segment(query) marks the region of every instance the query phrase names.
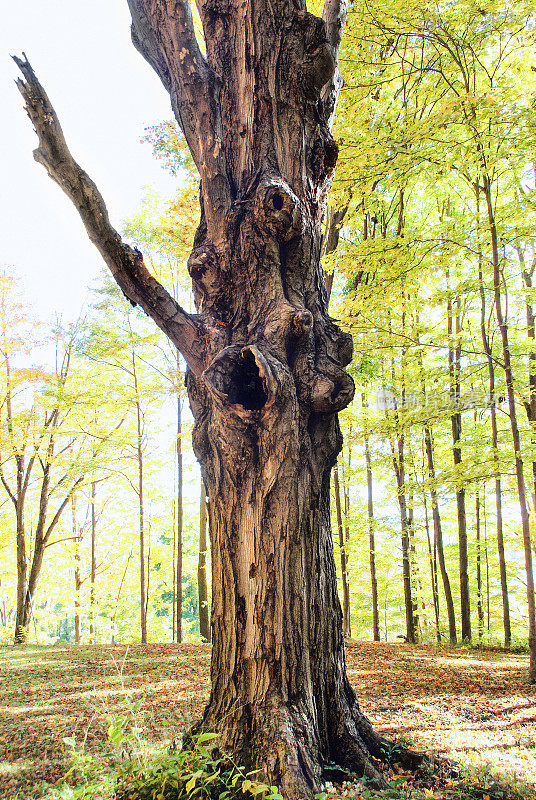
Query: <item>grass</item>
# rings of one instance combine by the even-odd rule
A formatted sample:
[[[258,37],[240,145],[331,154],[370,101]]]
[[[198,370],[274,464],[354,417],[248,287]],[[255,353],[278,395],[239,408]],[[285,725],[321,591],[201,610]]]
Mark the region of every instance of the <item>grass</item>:
[[[199,716],[208,696],[210,647],[202,644],[117,647],[105,646],[0,648],[0,798],[31,800],[45,796],[51,784],[60,781],[70,765],[69,749],[62,740],[72,737],[85,745],[85,750],[105,765],[110,756],[109,719],[124,713],[127,703],[139,700],[139,711],[149,748],[180,734]],[[445,776],[424,784],[402,773],[392,776],[411,797],[504,797],[502,785],[531,797],[530,784],[536,783],[536,688],[526,685],[527,656],[520,654],[388,644],[352,643],[348,645],[348,671],[363,708],[379,731],[390,737],[410,738],[415,748],[461,762],[469,771],[468,783],[452,785]],[[335,797],[367,797],[371,794],[359,784],[339,789]]]

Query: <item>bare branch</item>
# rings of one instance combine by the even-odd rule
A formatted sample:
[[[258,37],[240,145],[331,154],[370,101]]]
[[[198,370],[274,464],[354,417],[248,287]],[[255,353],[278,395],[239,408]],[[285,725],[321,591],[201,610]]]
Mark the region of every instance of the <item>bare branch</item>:
[[[336,250],[339,240],[341,227],[348,209],[349,205],[347,204],[340,208],[334,208],[328,207],[327,216],[327,222],[324,237],[323,251],[322,255],[325,256],[332,254]],[[327,273],[324,272],[324,276],[328,305],[330,299],[334,276],[334,271]]]
[[[68,537],[63,539],[57,540],[44,544],[44,549],[48,549],[47,548],[57,544],[62,543],[69,541],[74,541],[79,538],[77,537],[79,536],[71,536],[73,537]]]
[[[339,69],[339,55],[344,28],[348,12],[348,0],[325,0],[322,18],[326,25],[327,39],[332,48],[336,66],[333,78],[324,88],[322,94],[328,127],[332,127],[334,117],[339,94],[344,82]]]
[[[17,507],[17,499],[6,480],[3,474],[4,473],[0,471],[0,480],[2,483],[7,493],[15,506],[16,509]]]
[[[157,324],[173,342],[180,351],[193,372],[200,374],[204,367],[204,329],[201,319],[187,314],[158,281],[147,270],[140,252],[124,243],[118,233],[110,224],[106,207],[102,197],[94,183],[73,158],[68,148],[57,116],[43,88],[40,84],[30,64],[24,55],[24,60],[13,57],[25,78],[16,82],[25,101],[26,109],[39,137],[39,146],[34,152],[34,158],[45,167],[49,175],[66,193],[78,210],[90,239],[96,246],[126,297],[134,304],[138,304]]]
[[[84,476],[80,476],[71,487],[68,493],[60,504],[47,528],[42,540],[46,544],[49,540],[52,533],[61,516],[62,513],[78,487],[84,481]]]

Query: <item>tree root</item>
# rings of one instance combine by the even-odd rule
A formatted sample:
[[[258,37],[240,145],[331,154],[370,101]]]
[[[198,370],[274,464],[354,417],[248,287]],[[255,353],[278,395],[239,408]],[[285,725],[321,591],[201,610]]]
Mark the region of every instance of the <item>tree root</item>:
[[[192,732],[219,730],[218,746],[222,751],[232,753],[237,763],[247,770],[260,770],[270,785],[276,785],[286,800],[311,800],[326,781],[338,783],[354,779],[364,779],[368,787],[381,791],[394,790],[382,773],[385,768],[396,763],[412,772],[432,764],[427,756],[379,736],[357,705],[340,718],[327,749],[321,743],[314,725],[305,707],[299,707],[268,701],[260,707],[243,706],[230,709],[216,722],[209,706],[201,723]]]

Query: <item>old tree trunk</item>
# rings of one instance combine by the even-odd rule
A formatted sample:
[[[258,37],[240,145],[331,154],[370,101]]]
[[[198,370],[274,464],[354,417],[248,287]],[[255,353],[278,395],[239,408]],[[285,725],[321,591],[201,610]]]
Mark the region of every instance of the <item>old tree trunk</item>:
[[[127,297],[150,315],[176,345],[188,364],[187,387],[195,422],[194,445],[207,489],[213,566],[212,626],[213,630],[212,693],[200,726],[221,732],[221,747],[233,751],[245,765],[260,765],[287,798],[307,798],[320,787],[324,767],[331,762],[383,783],[377,767],[387,748],[361,712],[346,676],[341,613],[337,592],[329,509],[330,472],[342,443],[336,414],[353,399],[354,385],[344,369],[352,356],[352,341],[329,317],[320,256],[325,201],[338,154],[329,128],[341,82],[336,62],[346,10],[339,0],[328,0],[322,20],[307,12],[302,0],[207,0],[199,5],[207,56],[203,56],[195,36],[190,7],[186,0],[129,0],[134,44],[161,77],[200,174],[201,221],[188,264],[199,314],[189,316],[147,271],[140,253],[126,245],[111,226],[99,191],[71,156],[52,106],[26,60],[16,60],[24,76],[19,85],[40,140],[35,156],[75,203],[89,234]]]

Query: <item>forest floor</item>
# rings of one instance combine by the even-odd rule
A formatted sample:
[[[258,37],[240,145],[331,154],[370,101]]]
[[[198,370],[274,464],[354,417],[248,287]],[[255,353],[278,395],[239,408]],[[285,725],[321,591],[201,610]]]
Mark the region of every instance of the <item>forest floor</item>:
[[[0,648],[0,799],[21,800],[46,797],[54,783],[59,783],[72,762],[69,745],[63,740],[72,738],[97,760],[107,761],[106,740],[111,718],[132,712],[147,741],[171,740],[199,716],[208,696],[210,646],[197,644],[173,645],[139,646],[67,646]],[[348,645],[348,672],[363,707],[380,733],[400,739],[427,753],[455,760],[462,765],[461,782],[440,774],[433,780],[416,781],[406,774],[390,775],[406,798],[476,798],[483,800],[507,797],[532,797],[536,776],[536,688],[526,685],[527,656],[503,652],[355,642]],[[336,789],[330,797],[364,798],[376,796],[359,784]]]

